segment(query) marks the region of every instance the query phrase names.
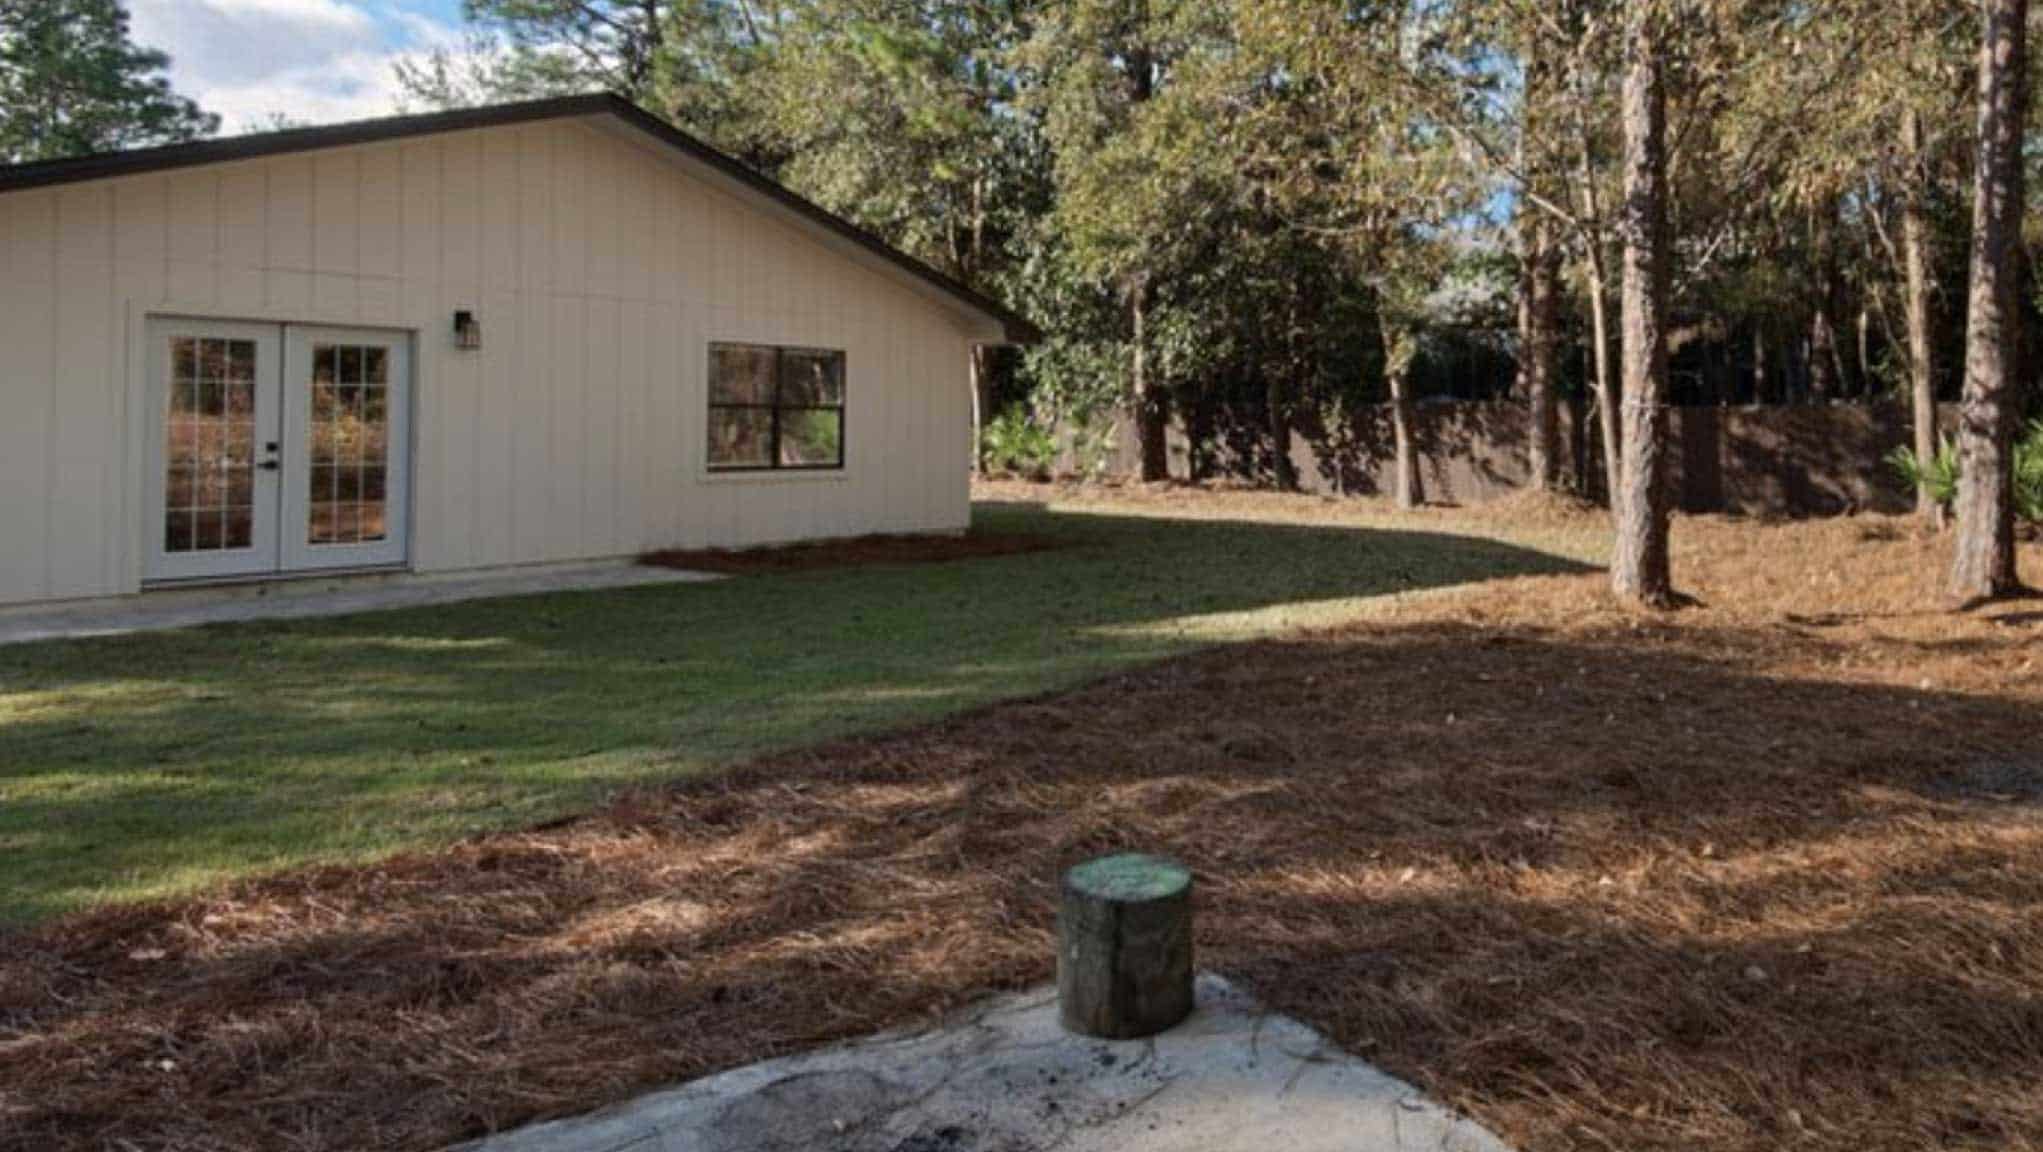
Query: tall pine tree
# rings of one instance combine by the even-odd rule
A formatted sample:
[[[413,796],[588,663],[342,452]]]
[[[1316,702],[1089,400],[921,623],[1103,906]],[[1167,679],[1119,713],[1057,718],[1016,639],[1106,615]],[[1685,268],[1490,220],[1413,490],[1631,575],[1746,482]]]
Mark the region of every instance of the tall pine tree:
[[[129,39],[128,16],[119,0],[0,0],[0,160],[20,162],[181,141],[212,134],[219,120],[173,90],[162,73],[169,63],[165,54],[137,46]]]

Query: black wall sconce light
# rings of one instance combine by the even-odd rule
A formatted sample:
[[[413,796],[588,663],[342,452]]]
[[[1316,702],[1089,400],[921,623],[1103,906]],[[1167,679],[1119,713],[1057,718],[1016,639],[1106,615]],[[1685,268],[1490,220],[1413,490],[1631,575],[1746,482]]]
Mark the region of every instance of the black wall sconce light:
[[[463,309],[455,311],[453,321],[453,330],[456,347],[465,350],[473,350],[480,349],[482,345],[482,332],[480,323],[473,311]]]

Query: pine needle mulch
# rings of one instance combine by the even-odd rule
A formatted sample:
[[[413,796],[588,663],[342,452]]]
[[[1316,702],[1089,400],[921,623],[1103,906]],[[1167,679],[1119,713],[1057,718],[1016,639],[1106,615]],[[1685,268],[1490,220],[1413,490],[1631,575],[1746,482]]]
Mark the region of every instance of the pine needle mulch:
[[[550,829],[484,838],[444,852],[254,882],[208,899],[88,914],[0,940],[0,1144],[10,1148],[428,1148],[831,1040],[921,1021],[984,994],[1048,979],[1056,871],[1094,853],[1134,846],[1181,855],[1199,876],[1198,958],[1368,1058],[1468,1111],[1526,1150],[2027,1149],[2043,1148],[2043,609],[2026,604],[1954,619],[1915,606],[1940,547],[1887,520],[1775,526],[1698,519],[1680,524],[1682,584],[1706,606],[1665,618],[1633,617],[1606,604],[1596,575],[1533,578],[1395,601],[1364,627],[1194,655],[1058,696],[990,708],[926,729],[787,755]]]

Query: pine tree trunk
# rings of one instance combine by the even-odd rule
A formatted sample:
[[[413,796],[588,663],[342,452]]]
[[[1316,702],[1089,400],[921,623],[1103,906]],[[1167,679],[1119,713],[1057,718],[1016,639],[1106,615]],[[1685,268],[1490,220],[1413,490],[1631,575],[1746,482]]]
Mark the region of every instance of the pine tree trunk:
[[[1978,145],[1964,394],[1958,434],[1962,472],[1957,499],[1958,541],[1948,588],[1953,598],[1965,604],[2006,595],[2019,589],[2014,546],[2011,453],[2017,402],[2019,329],[2018,247],[2024,206],[2022,153],[2026,104],[2026,0],[1985,0],[1978,101]]]
[[[1617,497],[1617,536],[1612,565],[1613,590],[1622,598],[1654,607],[1673,603],[1668,535],[1669,520],[1662,463],[1666,437],[1665,401],[1667,358],[1664,324],[1669,275],[1669,247],[1666,214],[1665,98],[1658,22],[1651,13],[1652,0],[1631,0],[1627,3],[1622,111],[1625,137],[1622,295],[1623,377],[1623,481]]]
[[[1298,375],[1301,361],[1301,332],[1297,297],[1295,291],[1288,302],[1285,337],[1285,353],[1282,364],[1265,372],[1265,413],[1268,432],[1271,439],[1272,470],[1276,485],[1282,491],[1294,491],[1298,486],[1298,479],[1291,456],[1291,431],[1289,407],[1289,382]]]
[[[1379,311],[1379,321],[1385,359],[1385,380],[1389,394],[1395,456],[1394,499],[1399,510],[1412,510],[1422,505],[1424,497],[1412,429],[1411,399],[1409,393],[1410,368],[1416,352],[1413,334]]]
[[[1139,275],[1128,294],[1133,345],[1133,396],[1139,448],[1141,478],[1147,482],[1168,480],[1167,415],[1163,395],[1149,375],[1146,339],[1148,284]],[[1147,2],[1137,5],[1134,40],[1125,53],[1130,104],[1139,106],[1153,99],[1155,88],[1154,59],[1147,44],[1149,13]]]
[[[1755,324],[1753,330],[1752,373],[1751,383],[1752,391],[1751,403],[1755,406],[1765,405],[1770,384],[1768,345],[1764,325]]]
[[[1555,357],[1558,304],[1558,252],[1552,240],[1551,225],[1541,213],[1531,221],[1527,243],[1526,328],[1526,391],[1530,416],[1529,447],[1530,487],[1536,491],[1551,491],[1558,475],[1558,434]]]
[[[1831,402],[1839,392],[1842,375],[1835,320],[1837,273],[1834,239],[1836,207],[1833,201],[1812,213],[1811,227],[1813,258],[1812,308],[1809,341],[1809,391],[1813,401],[1822,404]]]
[[[972,473],[983,474],[985,470],[985,447],[984,428],[990,404],[987,360],[988,352],[986,346],[974,344],[970,357],[970,373],[972,432]]]
[[[1146,336],[1147,306],[1147,287],[1139,279],[1129,294],[1130,323],[1132,336],[1131,389],[1138,439],[1141,479],[1147,482],[1168,480],[1166,414],[1159,391],[1150,377]]]
[[[1271,440],[1271,458],[1273,479],[1279,491],[1294,491],[1297,487],[1297,476],[1290,457],[1291,428],[1289,423],[1287,389],[1283,371],[1273,371],[1265,375],[1265,400],[1267,429]]]
[[[1914,452],[1919,463],[1931,460],[1939,450],[1931,325],[1928,223],[1924,182],[1927,178],[1927,158],[1924,154],[1920,113],[1911,107],[1903,113],[1902,144],[1907,169],[1904,178],[1902,217],[1902,241],[1905,285],[1905,321],[1909,351]],[[1927,482],[1917,486],[1917,514],[1926,521],[1941,528],[1944,517],[1943,505],[1935,498]]]

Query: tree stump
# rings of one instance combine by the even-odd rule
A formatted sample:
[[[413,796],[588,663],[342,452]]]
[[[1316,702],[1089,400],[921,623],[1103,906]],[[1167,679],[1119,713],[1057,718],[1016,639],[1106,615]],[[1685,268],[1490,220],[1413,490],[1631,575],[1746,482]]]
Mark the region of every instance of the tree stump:
[[[1174,861],[1146,855],[1116,855],[1072,867],[1063,878],[1059,922],[1058,987],[1061,1019],[1066,1030],[1106,1039],[1134,1039],[1158,1034],[1181,1022],[1193,1009],[1191,874]]]

